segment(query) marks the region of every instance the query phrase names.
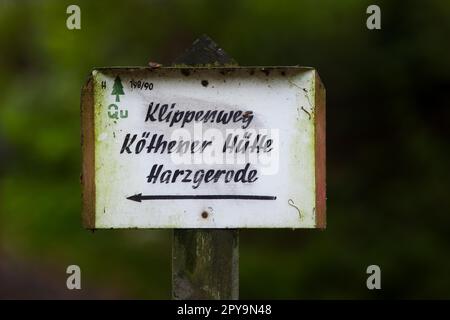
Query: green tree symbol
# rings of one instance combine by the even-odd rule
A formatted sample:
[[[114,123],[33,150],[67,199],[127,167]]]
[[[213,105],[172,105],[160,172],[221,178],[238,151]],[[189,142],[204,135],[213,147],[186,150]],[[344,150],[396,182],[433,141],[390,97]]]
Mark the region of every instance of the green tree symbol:
[[[120,102],[120,98],[119,95],[124,95],[123,86],[121,82],[121,80],[119,76],[116,76],[115,80],[114,81],[113,89],[111,95],[116,95],[116,99],[115,100],[116,102]]]

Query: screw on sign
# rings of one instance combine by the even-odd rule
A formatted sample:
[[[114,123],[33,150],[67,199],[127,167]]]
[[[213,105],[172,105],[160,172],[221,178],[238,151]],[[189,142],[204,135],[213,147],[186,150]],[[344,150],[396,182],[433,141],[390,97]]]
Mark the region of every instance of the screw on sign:
[[[164,228],[173,229],[172,272],[172,295],[174,299],[238,299],[239,228],[325,228],[325,91],[316,70],[304,67],[240,67],[210,39],[204,36],[199,39],[170,67],[96,68],[82,91],[83,221],[86,228]],[[105,95],[104,87],[113,89]],[[120,116],[123,110],[127,111],[126,116]]]

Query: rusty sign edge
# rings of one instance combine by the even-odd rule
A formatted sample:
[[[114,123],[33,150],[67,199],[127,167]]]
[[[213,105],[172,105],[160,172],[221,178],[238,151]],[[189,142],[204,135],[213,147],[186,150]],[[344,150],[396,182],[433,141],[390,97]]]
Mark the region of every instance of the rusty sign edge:
[[[81,95],[81,132],[82,166],[81,182],[82,186],[82,222],[84,227],[88,229],[95,229],[95,154],[94,109],[94,99],[93,78],[91,74],[83,87]]]
[[[316,227],[320,229],[326,229],[326,93],[325,88],[317,71],[314,69],[315,91],[315,122],[314,126],[315,132],[315,164],[316,212],[315,218],[316,220]]]

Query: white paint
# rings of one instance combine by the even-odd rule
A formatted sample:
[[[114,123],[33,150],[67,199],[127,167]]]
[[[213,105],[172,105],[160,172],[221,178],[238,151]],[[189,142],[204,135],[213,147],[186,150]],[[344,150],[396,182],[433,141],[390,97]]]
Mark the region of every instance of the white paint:
[[[107,139],[108,135],[106,132],[101,133],[98,137],[98,141],[103,141]]]
[[[156,71],[100,69],[93,72],[96,104],[95,117],[95,136],[96,228],[273,228],[312,228],[316,227],[315,206],[314,112],[314,70],[302,68],[287,69],[287,75],[283,76],[280,70],[275,70],[268,76],[258,70],[253,76],[245,69],[222,76],[217,70],[206,69],[186,76],[176,69],[163,68]],[[148,184],[146,178],[153,164],[164,164],[165,169],[184,169],[200,167],[206,169],[239,169],[243,165],[192,165],[174,166],[169,155],[143,152],[139,154],[119,154],[126,133],[137,133],[140,139],[142,132],[165,133],[168,140],[175,126],[170,129],[166,123],[144,122],[148,106],[152,102],[176,103],[176,109],[200,110],[212,106],[219,110],[227,109],[252,110],[254,117],[249,129],[276,129],[279,133],[279,169],[276,174],[266,175],[259,174],[261,168],[253,167],[258,170],[258,180],[252,184],[232,183],[203,184],[196,190],[190,184]],[[130,201],[127,197],[140,193],[147,195],[255,195],[276,196],[276,200],[145,200],[141,202]],[[115,120],[108,117],[108,107],[114,103],[122,110],[128,110],[128,117]],[[117,74],[121,78],[124,94],[119,96],[120,102],[111,94]],[[153,90],[131,89],[130,83],[132,79],[153,83]],[[231,126],[204,124],[203,129],[216,128],[223,132]],[[200,83],[205,79],[209,82],[207,88]],[[193,131],[193,123],[184,126]],[[208,218],[201,217],[204,211],[209,213]],[[102,89],[101,84],[106,80],[106,89]]]

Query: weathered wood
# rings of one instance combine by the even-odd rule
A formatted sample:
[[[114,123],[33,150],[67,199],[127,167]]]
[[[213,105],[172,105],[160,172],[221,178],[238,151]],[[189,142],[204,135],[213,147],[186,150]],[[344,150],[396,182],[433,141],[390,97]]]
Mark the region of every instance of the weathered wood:
[[[238,235],[238,230],[234,229],[175,229],[173,233],[172,266],[172,299],[237,299],[239,282],[238,277],[239,268]]]
[[[239,234],[237,229],[174,229],[173,233],[172,256],[172,299],[238,299],[239,277]],[[202,36],[194,42],[192,46],[185,53],[175,60],[174,64],[181,64],[197,66],[213,64],[222,65],[236,65],[233,60],[207,36]]]
[[[172,63],[175,65],[180,65],[178,64],[194,66],[215,65],[237,65],[236,61],[229,56],[228,54],[206,35],[202,35],[201,37],[194,41],[190,48],[189,48]]]

